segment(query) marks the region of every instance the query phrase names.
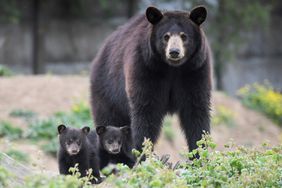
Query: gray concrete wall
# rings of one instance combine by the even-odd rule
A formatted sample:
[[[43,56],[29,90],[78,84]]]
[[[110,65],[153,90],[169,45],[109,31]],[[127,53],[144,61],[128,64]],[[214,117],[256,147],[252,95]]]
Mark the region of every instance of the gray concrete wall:
[[[228,94],[235,95],[237,90],[247,84],[251,84],[255,82],[262,83],[267,79],[277,90],[282,91],[282,26],[281,22],[282,12],[279,12],[271,18],[271,22],[269,24],[269,28],[266,29],[260,28],[248,34],[248,39],[245,43],[245,45],[241,46],[239,53],[235,60],[232,62],[226,63],[227,65],[226,71],[224,75],[224,86],[225,90]]]
[[[44,52],[43,59],[46,66],[46,72],[61,73],[76,73],[88,68],[88,64],[92,61],[105,38],[119,25],[125,21],[125,18],[119,18],[114,20],[103,22],[88,23],[76,21],[69,22],[63,21],[52,21],[42,24],[41,29],[43,33],[43,48]],[[32,53],[32,37],[30,27],[27,25],[3,25],[0,30],[0,63],[11,67],[14,71],[24,73],[31,73]],[[55,69],[56,65],[58,65],[58,70]]]

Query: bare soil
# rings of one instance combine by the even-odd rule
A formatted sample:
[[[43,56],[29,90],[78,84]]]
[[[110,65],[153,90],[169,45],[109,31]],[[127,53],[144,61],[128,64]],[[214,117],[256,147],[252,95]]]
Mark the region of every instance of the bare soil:
[[[24,109],[33,111],[44,117],[49,116],[58,111],[68,111],[74,102],[83,99],[89,101],[89,78],[84,76],[60,76],[47,75],[43,76],[19,76],[4,78],[0,78],[0,120],[7,120],[18,126],[25,127],[25,123],[17,118],[10,117],[9,114],[12,110],[19,109]],[[281,144],[281,129],[260,113],[251,110],[246,108],[236,99],[227,96],[222,93],[217,92],[213,92],[212,108],[215,109],[215,106],[222,105],[231,110],[234,114],[234,126],[219,125],[212,127],[212,136],[214,140],[218,145],[217,150],[223,150],[226,143],[231,139],[237,144],[251,147],[255,147],[266,141],[273,145]],[[1,139],[0,144],[0,150],[4,150],[11,145],[15,148],[23,151],[27,153],[31,156],[31,164],[36,168],[57,171],[56,159],[43,153],[37,146],[23,141],[12,143],[7,143]],[[181,159],[179,152],[187,150],[185,139],[179,127],[177,117],[173,117],[173,129],[176,135],[172,143],[167,141],[162,134],[155,148],[156,153],[160,155],[165,154],[170,154],[172,163]]]

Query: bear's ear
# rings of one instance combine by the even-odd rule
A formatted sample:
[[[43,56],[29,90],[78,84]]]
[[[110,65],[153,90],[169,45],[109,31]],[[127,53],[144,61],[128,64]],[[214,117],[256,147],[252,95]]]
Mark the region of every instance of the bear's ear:
[[[157,24],[163,17],[163,13],[162,15],[161,11],[154,7],[148,7],[146,11],[146,15],[147,19],[150,23],[154,25],[155,24]]]
[[[66,129],[66,126],[62,124],[58,126],[57,129],[59,134],[63,133]]]
[[[190,19],[195,23],[198,25],[200,25],[205,21],[207,16],[207,12],[206,8],[202,6],[197,6],[199,7],[195,7],[191,12],[190,15]]]
[[[100,135],[104,133],[105,133],[106,129],[106,127],[104,126],[97,126],[96,128],[96,132],[99,136]]]
[[[130,127],[128,126],[122,126],[124,127],[120,127],[121,131],[125,134],[129,134],[131,131]]]
[[[87,126],[86,126],[81,129],[83,133],[87,135],[90,131],[90,128]]]

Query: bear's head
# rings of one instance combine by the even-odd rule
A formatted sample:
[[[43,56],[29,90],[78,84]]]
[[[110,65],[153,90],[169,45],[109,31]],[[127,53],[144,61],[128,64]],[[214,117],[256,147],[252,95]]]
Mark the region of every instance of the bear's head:
[[[71,128],[67,127],[64,125],[59,125],[57,129],[58,129],[59,136],[59,140],[61,148],[65,150],[69,155],[76,155],[80,152],[86,141],[87,135],[89,133],[90,129],[89,127],[84,127],[81,129],[75,128]]]
[[[102,148],[103,149],[110,154],[119,154],[121,151],[123,144],[128,137],[131,131],[130,127],[128,126],[119,127],[111,126],[100,126],[96,127],[96,132],[99,137],[99,141],[100,145]]]
[[[172,66],[179,66],[188,61],[197,51],[200,48],[202,37],[200,29],[200,25],[205,21],[207,14],[206,7],[200,6],[195,8],[190,12],[174,11],[170,11],[162,13],[161,11],[154,7],[148,7],[146,11],[146,17],[148,21],[152,24],[152,30],[151,34],[150,43],[152,50],[156,53],[167,63]]]

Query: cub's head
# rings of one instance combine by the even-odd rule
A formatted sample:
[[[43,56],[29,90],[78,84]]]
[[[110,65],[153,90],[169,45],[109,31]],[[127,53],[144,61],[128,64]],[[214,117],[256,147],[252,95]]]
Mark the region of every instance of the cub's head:
[[[148,21],[153,26],[150,41],[151,46],[154,52],[161,56],[163,60],[167,63],[172,66],[179,66],[186,62],[190,59],[200,46],[201,41],[201,37],[200,26],[205,20],[207,15],[207,10],[202,6],[194,8],[191,12],[174,11],[170,11],[162,13],[161,11],[154,7],[148,7],[146,11],[146,17]]]
[[[112,154],[116,154],[120,153],[124,142],[130,133],[131,131],[129,126],[118,127],[112,126],[99,126],[96,128],[96,132],[99,137],[100,146],[109,153]]]
[[[59,140],[61,148],[65,150],[69,155],[77,155],[81,150],[86,141],[87,134],[89,133],[90,129],[89,127],[84,127],[81,129],[75,128],[71,128],[67,127],[64,125],[59,125],[57,129],[58,129],[59,136]]]

